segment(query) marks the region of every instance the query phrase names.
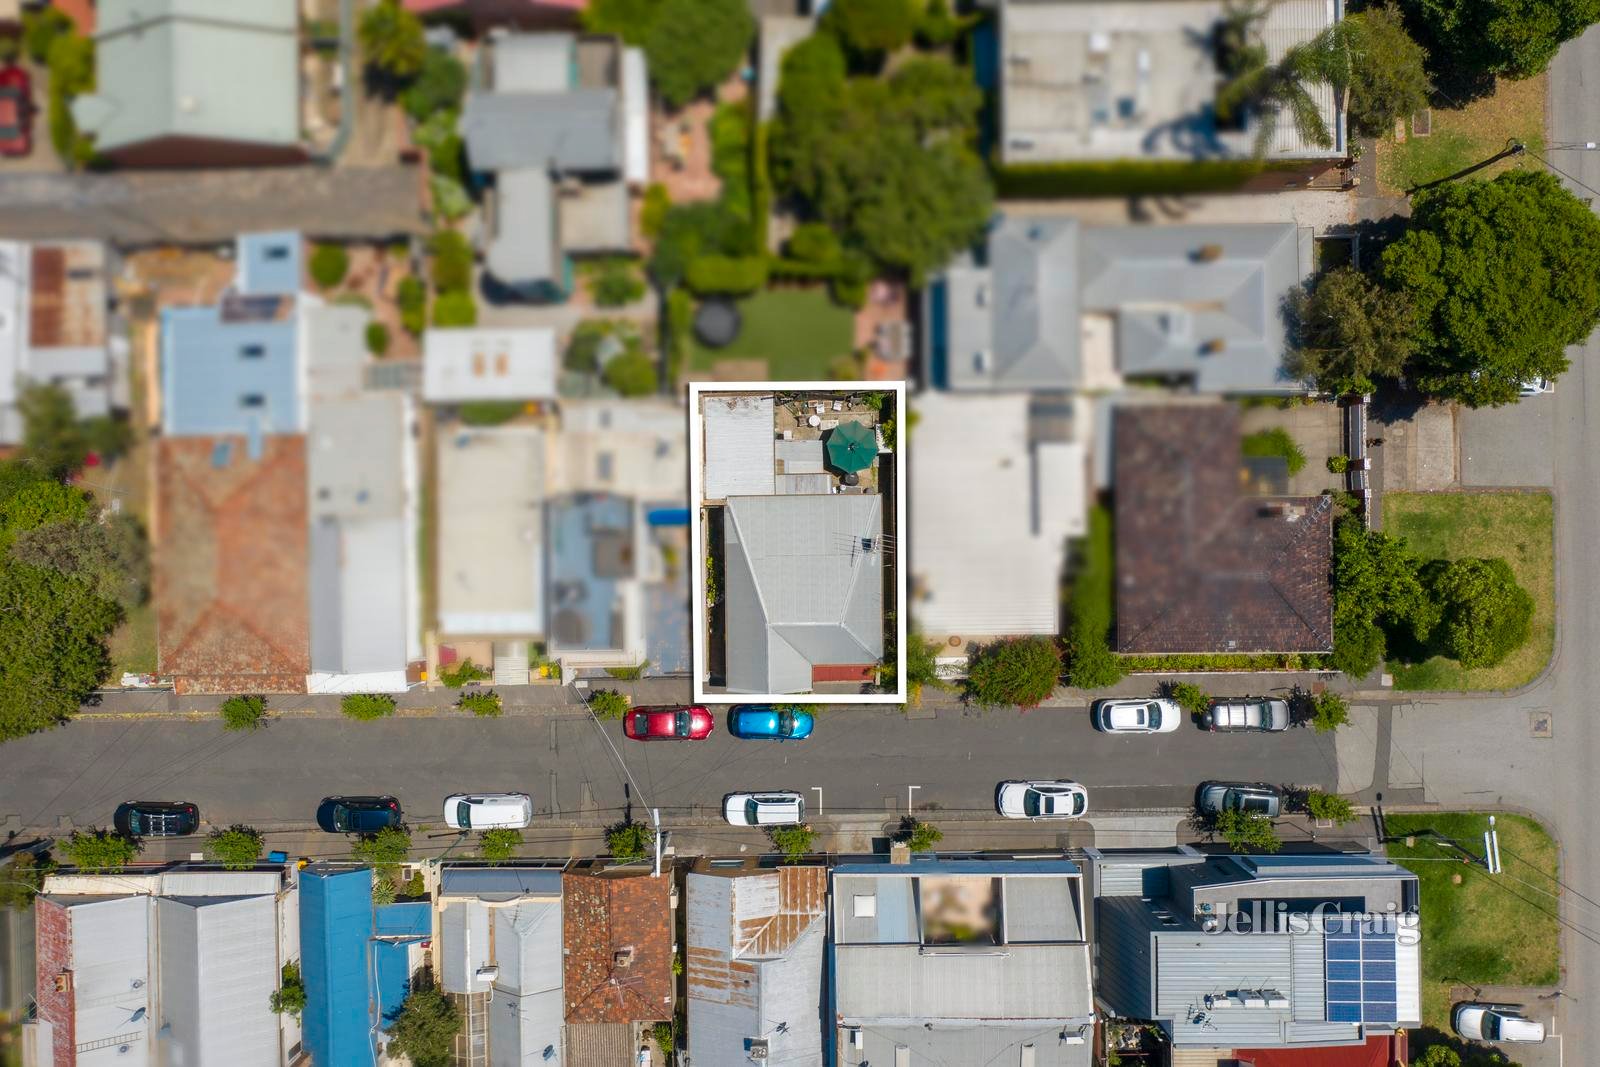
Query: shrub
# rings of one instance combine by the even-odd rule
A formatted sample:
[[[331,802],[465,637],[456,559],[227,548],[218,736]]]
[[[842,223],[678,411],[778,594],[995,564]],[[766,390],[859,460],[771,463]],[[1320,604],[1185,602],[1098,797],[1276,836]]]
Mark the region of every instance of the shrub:
[[[1235,852],[1257,851],[1270,853],[1276,852],[1282,847],[1272,821],[1262,814],[1235,810],[1222,811],[1216,818],[1214,828]]]
[[[1196,684],[1184,682],[1176,682],[1165,685],[1166,695],[1192,716],[1196,718],[1202,715],[1210,705],[1212,699],[1210,695]]]
[[[484,831],[480,844],[481,857],[493,864],[498,864],[512,857],[523,842],[523,835],[519,830],[508,828],[497,828]]]
[[[256,695],[228,697],[218,708],[226,730],[233,731],[238,730],[253,731],[266,725],[266,702],[264,697]]]
[[[918,820],[910,815],[903,818],[898,838],[901,842],[906,844],[911,852],[916,853],[932,851],[933,846],[943,839],[943,833],[937,826]]]
[[[432,256],[431,270],[434,288],[441,293],[457,290],[468,290],[472,280],[473,256],[471,246],[466,237],[458,231],[446,229],[434,234],[429,242],[429,250]]]
[[[447,687],[458,688],[474,682],[486,680],[492,677],[492,672],[476,665],[469,656],[452,667],[441,667],[440,679]]]
[[[1328,733],[1349,722],[1348,703],[1344,697],[1332,691],[1324,691],[1312,699],[1312,725],[1317,733]]]
[[[386,827],[373,834],[367,835],[357,842],[352,851],[357,859],[375,868],[382,869],[395,867],[404,862],[409,854],[412,842],[409,832],[399,827]]]
[[[590,282],[595,302],[599,307],[621,307],[641,299],[646,291],[636,263],[623,257],[611,257],[597,263],[594,267]]]
[[[35,64],[43,64],[48,60],[51,46],[57,37],[73,34],[76,25],[68,14],[55,6],[45,6],[35,9],[25,9],[22,13],[22,48]]]
[[[664,1061],[670,1063],[676,1048],[676,1026],[674,1021],[662,1021],[654,1024],[652,1028],[652,1036]]]
[[[1326,462],[1327,468],[1330,473],[1339,474],[1345,473],[1350,469],[1350,457],[1341,454],[1329,456]]]
[[[604,668],[607,675],[618,680],[636,681],[643,677],[644,672],[650,665],[650,661],[647,659],[638,664],[624,667],[608,667]]]
[[[462,1018],[449,998],[435,986],[430,972],[424,968],[413,975],[409,991],[388,1033],[390,1051],[405,1055],[415,1067],[449,1067],[454,1061],[456,1037],[462,1030]]]
[[[793,826],[771,827],[768,832],[772,844],[783,856],[787,862],[796,863],[812,852],[817,832],[807,825]]]
[[[440,328],[467,327],[475,326],[477,319],[477,309],[475,301],[471,293],[465,290],[455,290],[440,293],[434,302],[433,315],[433,325]]]
[[[516,400],[490,400],[486,401],[468,401],[459,405],[456,412],[463,423],[475,426],[491,426],[500,425],[514,418],[523,412],[526,403]]]
[[[362,14],[356,30],[364,60],[368,66],[389,79],[401,81],[414,77],[422,70],[428,51],[421,22],[416,15],[403,8],[398,0],[382,0]]]
[[[402,106],[412,119],[420,123],[439,111],[455,109],[459,106],[466,88],[467,74],[465,66],[448,52],[430,47],[424,57],[416,80],[402,92],[400,99]]]
[[[7,865],[0,867],[0,908],[13,908],[24,911],[31,906],[34,899],[42,889],[45,877],[58,866],[48,852],[21,851],[15,854]]]
[[[721,203],[725,209],[747,221],[752,215],[750,172],[750,147],[751,111],[748,99],[719,104],[708,125],[708,132],[711,144],[712,168],[721,181]]]
[[[1290,476],[1297,474],[1305,467],[1307,459],[1303,451],[1286,430],[1278,426],[1247,435],[1241,440],[1242,455],[1249,458],[1276,457],[1284,459]]]
[[[324,290],[336,287],[344,280],[348,272],[349,262],[348,253],[342,245],[326,243],[316,245],[310,258],[309,270],[314,282]]]
[[[502,697],[493,690],[464,692],[457,700],[456,707],[461,710],[470,712],[479,717],[497,717],[502,714]]]
[[[868,282],[836,275],[829,282],[830,296],[837,305],[854,310],[860,310],[865,304],[867,296]]]
[[[625,862],[641,859],[651,854],[654,846],[653,834],[651,828],[635,821],[626,820],[606,829],[606,841],[608,850],[612,857]]]
[[[984,706],[1015,705],[1024,709],[1036,707],[1054,691],[1060,674],[1060,654],[1054,640],[1044,637],[1027,637],[996,642],[979,651],[970,664],[967,691],[970,700]]]
[[[768,276],[768,262],[765,257],[753,256],[702,255],[688,261],[686,279],[690,289],[698,295],[747,295],[760,289],[766,284]]]
[[[403,329],[413,336],[419,336],[425,328],[427,296],[426,287],[422,280],[412,275],[408,275],[400,280],[397,288],[396,301],[400,311],[400,320]]]
[[[84,420],[81,425],[84,442],[90,450],[98,454],[102,459],[111,460],[124,455],[131,446],[133,439],[132,423],[126,418],[110,415],[100,415]]]
[[[1509,565],[1502,559],[1468,558],[1430,564],[1424,576],[1440,619],[1433,635],[1442,652],[1466,667],[1486,667],[1496,665],[1527,640],[1534,606],[1531,596],[1519,586]]]
[[[447,174],[435,173],[429,176],[429,189],[435,213],[447,222],[453,222],[466,216],[472,209],[472,201],[466,189],[460,180]],[[435,153],[430,155],[430,162],[442,158]]]
[[[588,699],[588,707],[597,718],[607,720],[619,720],[624,716],[630,705],[629,697],[614,689],[595,690]]]
[[[660,233],[667,212],[671,206],[670,194],[663,183],[655,182],[647,186],[643,196],[640,215],[640,228],[643,235],[650,240],[655,240]]]
[[[688,355],[693,314],[693,303],[691,295],[684,289],[674,289],[666,299],[667,335],[666,367],[665,372],[668,385],[676,387]]]
[[[701,93],[717,85],[735,71],[744,58],[755,33],[755,22],[744,0],[663,0],[644,39],[651,77],[658,92],[669,108],[679,108]]]
[[[57,35],[50,43],[47,61],[49,80],[47,107],[50,140],[58,156],[67,164],[80,166],[91,162],[95,155],[93,142],[77,129],[70,107],[73,97],[93,89],[95,81],[95,48],[93,40],[73,33]]]
[[[388,327],[383,323],[374,321],[368,323],[365,329],[365,341],[368,352],[378,357],[385,356],[390,344],[390,333]]]
[[[236,824],[226,829],[213,830],[206,843],[205,850],[209,862],[221,864],[228,870],[249,870],[256,864],[263,850],[263,839],[261,833],[248,826]]]
[[[825,23],[854,51],[864,53],[892,51],[908,43],[917,25],[920,5],[913,0],[834,0],[825,17]]]
[[[70,864],[81,871],[91,873],[120,871],[135,858],[140,850],[140,844],[134,839],[106,830],[73,831],[63,847],[63,852]]]
[[[348,694],[341,699],[341,712],[348,718],[364,721],[368,721],[391,716],[396,710],[396,700],[388,694]]]
[[[786,253],[794,259],[806,263],[831,266],[836,265],[842,254],[842,247],[836,233],[828,224],[820,222],[808,222],[798,226],[787,241],[785,247]]]
[[[281,971],[281,986],[271,993],[269,999],[269,1008],[273,1013],[300,1016],[306,1004],[306,993],[299,965],[295,960],[284,964]]]
[[[658,381],[656,367],[652,361],[641,353],[627,353],[613,359],[606,365],[603,376],[608,386],[626,398],[650,395],[658,389]]]
[[[425,897],[426,893],[426,882],[420,871],[413,874],[404,888],[404,895],[413,898]]]
[[[1306,810],[1316,819],[1330,821],[1342,826],[1355,820],[1356,816],[1353,805],[1349,800],[1341,796],[1312,789],[1306,796]]]

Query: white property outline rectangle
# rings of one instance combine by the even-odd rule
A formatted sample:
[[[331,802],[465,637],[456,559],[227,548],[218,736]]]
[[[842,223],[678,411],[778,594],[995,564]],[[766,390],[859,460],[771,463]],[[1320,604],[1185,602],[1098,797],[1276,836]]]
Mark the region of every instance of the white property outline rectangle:
[[[691,581],[693,700],[697,703],[905,704],[906,700],[907,581],[906,560],[906,472],[905,453],[906,383],[902,381],[791,382],[767,381],[759,382],[692,382],[688,384],[690,495],[690,537],[695,558]],[[761,395],[779,392],[859,393],[882,392],[894,394],[897,429],[894,469],[895,521],[894,548],[895,572],[896,691],[892,693],[851,694],[776,694],[710,693],[706,692],[705,660],[706,610],[702,525],[704,461],[704,428],[699,404],[702,394],[734,394]]]

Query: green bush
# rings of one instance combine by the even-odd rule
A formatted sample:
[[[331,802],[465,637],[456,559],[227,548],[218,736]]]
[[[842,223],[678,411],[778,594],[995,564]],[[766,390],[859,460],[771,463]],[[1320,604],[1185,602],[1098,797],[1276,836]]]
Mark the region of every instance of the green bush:
[[[386,694],[348,694],[341,699],[341,712],[348,718],[364,721],[379,719],[393,715],[396,709],[396,702],[393,696]]]
[[[1532,597],[1517,583],[1514,573],[1504,559],[1466,558],[1429,564],[1424,576],[1439,619],[1432,636],[1442,652],[1466,667],[1493,667],[1527,640],[1534,608]]]
[[[613,858],[625,862],[641,859],[653,853],[654,839],[651,828],[635,821],[623,821],[607,829],[606,840],[608,851]]]
[[[58,37],[75,33],[75,23],[65,12],[55,6],[45,6],[37,8],[25,8],[22,13],[22,48],[35,64],[44,64],[48,60],[51,46]]]
[[[624,716],[630,705],[629,697],[614,689],[601,689],[591,693],[587,703],[589,708],[598,719],[617,720]]]
[[[1215,820],[1214,831],[1223,838],[1234,852],[1242,853],[1249,851],[1275,853],[1282,847],[1272,820],[1259,813],[1234,810],[1227,810],[1220,813]]]
[[[1242,455],[1248,458],[1276,457],[1284,459],[1290,476],[1294,476],[1304,469],[1307,459],[1303,451],[1286,430],[1279,426],[1246,435],[1241,442]]]
[[[1307,812],[1318,820],[1331,821],[1340,826],[1353,822],[1356,818],[1353,804],[1347,799],[1336,794],[1331,794],[1316,790],[1312,790],[1307,793],[1305,800]]]
[[[643,677],[645,671],[650,665],[650,661],[646,659],[638,664],[624,667],[608,667],[604,668],[607,675],[618,680],[635,681]]]
[[[1223,653],[1214,654],[1119,655],[1115,658],[1125,673],[1190,673],[1288,671],[1317,670],[1327,666],[1328,657],[1321,654],[1287,653]]]
[[[338,286],[348,274],[349,260],[348,253],[342,245],[326,243],[321,243],[316,245],[310,258],[309,270],[313,280],[319,287],[325,290]]]
[[[73,831],[61,850],[68,862],[80,871],[89,873],[118,872],[134,860],[141,848],[139,841],[107,830]]]
[[[429,249],[432,259],[431,268],[434,287],[441,294],[449,291],[469,289],[472,281],[473,253],[468,239],[458,231],[446,229],[437,232],[430,238]]]
[[[126,418],[113,415],[100,415],[82,421],[81,428],[85,442],[90,450],[96,453],[104,460],[113,460],[126,454],[133,441],[132,423]]]
[[[269,1008],[273,1013],[300,1016],[306,1004],[306,991],[298,962],[291,961],[284,964],[281,971],[281,986],[271,993],[269,999]]]
[[[755,22],[744,0],[663,0],[644,38],[650,73],[657,92],[670,109],[678,109],[700,94],[715,87],[736,70],[744,58],[755,35]]]
[[[520,830],[508,828],[497,828],[484,831],[480,843],[480,856],[492,864],[499,864],[514,856],[523,843],[523,836]]]
[[[368,323],[365,329],[365,341],[368,352],[378,357],[385,355],[390,345],[390,333],[388,328],[384,323],[375,321]]]
[[[490,400],[486,401],[468,401],[459,405],[456,412],[463,423],[475,426],[491,426],[500,425],[518,416],[524,411],[525,402],[516,400]]]
[[[413,974],[409,992],[388,1032],[390,1052],[403,1054],[416,1067],[448,1067],[455,1062],[456,1037],[462,1031],[462,1019],[449,997],[435,987],[431,972],[424,968]]]
[[[953,43],[982,19],[982,15],[977,13],[961,17],[954,13],[948,0],[929,0],[917,22],[915,36],[918,44],[928,48],[939,48]]]
[[[676,1048],[676,1026],[674,1021],[662,1021],[654,1024],[652,1028],[652,1036],[662,1057],[663,1061],[670,1063]]]
[[[1318,734],[1332,732],[1349,721],[1349,712],[1348,703],[1344,697],[1332,691],[1324,691],[1314,697],[1311,703],[1312,711],[1311,723]]]
[[[663,183],[653,181],[644,191],[640,214],[640,229],[643,236],[652,241],[659,236],[666,215],[671,206],[670,194]]]
[[[422,280],[413,275],[405,275],[397,285],[396,301],[401,313],[401,325],[410,335],[419,336],[425,327],[426,319],[427,290]]]
[[[842,256],[843,249],[837,235],[830,225],[820,222],[808,222],[798,226],[785,244],[785,250],[788,256],[795,260],[810,264],[835,266]]]
[[[463,693],[457,700],[456,707],[461,710],[470,712],[479,717],[497,717],[502,714],[503,704],[501,696],[493,690],[480,690]]]
[[[1203,689],[1192,683],[1176,682],[1164,687],[1167,696],[1193,717],[1198,718],[1209,708],[1213,698]]]
[[[451,222],[464,218],[472,209],[472,201],[463,184],[457,179],[444,174],[435,173],[429,177],[429,188],[435,212],[445,221]]]
[[[256,695],[228,697],[218,708],[226,730],[253,731],[266,725],[266,702],[264,697]]]
[[[918,23],[920,4],[914,0],[834,0],[824,17],[824,25],[839,36],[852,51],[863,53],[894,51],[909,42]]]
[[[634,261],[621,257],[609,257],[596,264],[590,281],[595,302],[599,307],[620,307],[639,301],[645,293],[645,284]]]
[[[396,867],[405,861],[409,854],[412,842],[409,832],[399,827],[386,827],[373,834],[364,836],[355,845],[352,850],[357,859],[374,868],[383,869]]]
[[[425,897],[427,892],[425,880],[423,874],[419,871],[414,873],[405,885],[403,895],[413,898]]]
[[[220,864],[228,870],[249,870],[257,863],[263,850],[263,838],[260,832],[248,826],[236,824],[228,828],[213,831],[207,840],[205,851],[209,862]]]
[[[424,57],[416,80],[401,93],[400,102],[411,119],[421,123],[437,112],[458,108],[466,89],[467,73],[465,66],[448,52],[430,47]]]
[[[492,671],[476,665],[469,656],[452,667],[441,667],[439,676],[444,685],[451,688],[458,688],[474,682],[487,680],[492,677]]]
[[[421,22],[416,15],[402,7],[399,0],[380,0],[377,4],[363,11],[357,27],[357,35],[364,61],[371,68],[392,81],[405,81],[418,75],[422,70],[428,51]]]
[[[768,279],[768,259],[760,256],[747,256],[703,255],[688,261],[686,279],[689,288],[698,295],[747,295],[764,287]]]
[[[901,827],[896,839],[908,846],[910,851],[914,853],[928,852],[933,850],[933,846],[942,840],[944,836],[942,832],[937,826],[918,820],[910,815],[902,819]]]
[[[95,85],[95,45],[92,39],[72,33],[55,35],[49,44],[47,62],[49,81],[47,106],[49,135],[56,153],[66,164],[79,166],[89,163],[94,159],[95,153],[92,140],[77,129],[69,106],[74,97],[93,90]]]
[[[998,195],[1005,198],[1030,199],[1147,196],[1232,191],[1269,169],[1295,170],[1292,165],[1266,165],[1256,160],[1175,160],[1171,161],[1122,161],[999,165],[994,170]]]
[[[375,872],[371,886],[371,902],[377,906],[385,906],[394,903],[398,896],[398,888],[388,871]]]
[[[1087,535],[1072,583],[1069,604],[1069,625],[1067,681],[1076,688],[1093,690],[1113,685],[1125,675],[1127,669],[1123,661],[1112,653],[1110,646],[1115,581],[1114,564],[1113,526],[1110,510],[1097,505],[1090,510]]]
[[[0,908],[28,909],[42,889],[45,877],[54,871],[58,865],[48,852],[22,851],[14,854],[9,862],[0,868]]]
[[[967,688],[968,699],[982,706],[1014,705],[1024,709],[1036,707],[1053,693],[1060,675],[1060,653],[1053,639],[1042,637],[1028,637],[998,641],[980,650],[970,661]]]
[[[840,276],[834,276],[829,283],[830,296],[837,305],[854,310],[859,310],[866,304],[868,285],[866,281],[851,279]]]
[[[468,290],[453,290],[440,293],[434,301],[433,316],[433,326],[441,328],[468,327],[475,326],[477,319],[477,308],[474,297]]]
[[[772,844],[783,856],[787,862],[796,863],[812,852],[817,832],[807,825],[772,827],[767,831]]]
[[[750,145],[751,111],[748,99],[719,104],[708,125],[713,171],[721,181],[721,202],[727,210],[747,221],[752,218],[752,195],[750,173]]]
[[[606,366],[603,376],[606,384],[624,397],[646,396],[656,392],[659,384],[655,364],[647,357],[640,353],[628,353],[612,359]]]

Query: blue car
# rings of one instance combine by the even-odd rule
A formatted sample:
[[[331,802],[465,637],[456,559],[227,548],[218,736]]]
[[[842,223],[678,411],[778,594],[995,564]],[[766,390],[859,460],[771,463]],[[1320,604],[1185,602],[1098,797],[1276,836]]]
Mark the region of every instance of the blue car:
[[[730,714],[729,730],[734,736],[745,739],[774,740],[802,740],[810,736],[814,727],[814,716],[807,711],[772,705],[737,705]]]

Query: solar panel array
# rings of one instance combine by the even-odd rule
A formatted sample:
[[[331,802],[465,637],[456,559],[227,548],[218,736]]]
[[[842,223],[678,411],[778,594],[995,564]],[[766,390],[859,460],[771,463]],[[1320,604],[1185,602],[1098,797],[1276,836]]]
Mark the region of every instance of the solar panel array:
[[[1379,923],[1376,928],[1361,929],[1362,923],[1350,929],[1329,929],[1324,935],[1326,1021],[1335,1022],[1395,1024],[1398,1020],[1396,976],[1396,937],[1392,923]]]

